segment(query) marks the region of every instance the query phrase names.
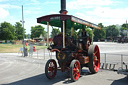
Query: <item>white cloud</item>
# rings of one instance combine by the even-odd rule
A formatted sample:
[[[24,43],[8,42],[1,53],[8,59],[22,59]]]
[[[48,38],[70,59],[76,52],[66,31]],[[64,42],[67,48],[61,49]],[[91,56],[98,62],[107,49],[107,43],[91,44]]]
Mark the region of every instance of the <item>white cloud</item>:
[[[26,0],[30,2],[26,4],[28,5],[36,5],[41,3],[37,0]]]
[[[42,9],[38,7],[39,8],[32,7],[30,8],[26,8],[26,10],[24,10],[25,14],[31,14],[36,15],[37,14],[38,15],[44,12],[40,10]]]
[[[73,14],[75,14],[75,16],[77,16],[88,21],[98,24],[99,23],[103,23],[105,25],[120,24],[126,23],[125,22],[127,18],[128,20],[128,7],[124,8],[123,7],[119,7],[113,8],[113,6],[118,6],[116,5],[122,4],[119,6],[123,5],[123,2],[119,1],[107,0],[72,0],[68,2],[67,6],[68,10],[77,11]],[[88,9],[89,8],[91,9]]]
[[[0,18],[2,19],[6,18],[9,14],[10,13],[6,10],[2,8],[0,8]]]
[[[97,8],[92,11],[88,11],[87,13],[91,15],[92,15],[103,18],[116,18],[114,19],[123,18],[128,18],[128,14],[127,16],[128,12],[128,8],[120,8],[114,9],[106,7],[101,7],[103,8],[100,7],[98,8]]]
[[[3,2],[8,1],[10,0],[0,0],[0,2]]]
[[[38,2],[38,0],[30,0],[33,2]]]
[[[87,20],[94,23],[99,24],[97,23],[102,23],[107,26],[108,25],[116,24],[120,24],[120,25],[124,23],[125,23],[126,19],[128,19],[128,15],[127,17],[128,12],[128,8],[122,8],[114,9],[106,7],[101,7],[103,8],[99,7],[97,8],[96,8],[93,10],[89,11],[85,11],[81,13],[80,12],[76,12],[76,14],[75,15],[79,17]]]
[[[92,8],[102,6],[110,5],[114,3],[116,3],[110,0],[74,0],[67,3],[67,8],[71,10],[71,9],[75,9],[88,8]]]
[[[58,2],[52,1],[45,1],[47,2],[43,2],[43,4],[60,4],[60,2],[56,1]]]
[[[0,7],[3,8],[11,9],[12,8],[22,8],[19,6],[7,4],[0,4]]]

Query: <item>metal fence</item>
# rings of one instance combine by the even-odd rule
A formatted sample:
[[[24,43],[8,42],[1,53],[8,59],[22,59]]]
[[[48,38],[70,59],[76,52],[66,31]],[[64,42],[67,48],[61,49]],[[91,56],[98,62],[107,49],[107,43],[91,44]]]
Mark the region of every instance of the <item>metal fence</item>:
[[[101,68],[104,69],[110,69],[111,70],[112,69],[116,69],[116,70],[120,67],[124,68],[125,70],[126,66],[124,65],[128,65],[128,55],[120,54],[106,53],[101,53]],[[111,68],[112,64],[114,66]]]
[[[55,58],[54,55],[55,57],[55,52],[50,52],[50,51],[46,49],[43,49],[39,50],[37,48],[35,53],[34,51],[32,56],[30,56],[30,57],[42,59],[44,59],[49,60],[47,59]]]

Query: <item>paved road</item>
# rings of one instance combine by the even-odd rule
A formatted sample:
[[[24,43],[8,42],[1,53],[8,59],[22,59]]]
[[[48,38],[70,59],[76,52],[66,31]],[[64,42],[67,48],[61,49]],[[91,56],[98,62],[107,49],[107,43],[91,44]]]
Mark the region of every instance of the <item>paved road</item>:
[[[45,77],[44,70],[45,65],[46,61],[50,58],[48,53],[47,52],[45,56],[46,58],[44,60],[44,56],[39,55],[37,59],[36,57],[37,57],[35,53],[35,57],[22,57],[15,53],[7,53],[5,54],[1,53],[0,56],[0,85],[54,85],[52,84],[57,85],[67,84],[74,85],[128,85],[128,80],[127,80],[125,75],[120,75],[115,72],[111,71],[104,70],[100,70],[97,74],[92,74],[94,75],[89,74],[88,69],[86,68],[84,68],[81,74],[81,76],[79,80],[75,82],[71,82],[69,76],[68,72],[63,72],[65,73],[58,72],[56,76],[53,80],[49,80]],[[103,43],[98,43],[100,47]],[[39,53],[41,54],[40,51]],[[102,47],[101,48],[102,50]]]

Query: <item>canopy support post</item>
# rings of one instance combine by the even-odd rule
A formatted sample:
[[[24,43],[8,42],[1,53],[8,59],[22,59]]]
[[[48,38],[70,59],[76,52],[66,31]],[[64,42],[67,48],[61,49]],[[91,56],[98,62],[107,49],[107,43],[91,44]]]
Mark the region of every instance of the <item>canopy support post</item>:
[[[92,43],[91,43],[93,46],[93,33],[94,29],[92,27]]]
[[[49,48],[49,22],[47,22],[47,45]]]
[[[65,48],[65,21],[63,21],[63,48]]]
[[[75,23],[71,22],[71,35],[73,38],[74,34],[74,29],[73,24]]]

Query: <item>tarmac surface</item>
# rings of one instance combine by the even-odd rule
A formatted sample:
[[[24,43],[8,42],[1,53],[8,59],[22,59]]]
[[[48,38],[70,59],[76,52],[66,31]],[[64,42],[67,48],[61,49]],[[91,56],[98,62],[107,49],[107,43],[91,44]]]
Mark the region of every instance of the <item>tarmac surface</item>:
[[[55,53],[50,53],[46,50],[39,50],[32,55],[34,56],[22,57],[21,54],[15,53],[0,53],[0,85],[63,85],[61,84],[70,85],[128,85],[128,81],[126,77],[126,75],[117,74],[117,72],[106,70],[100,69],[100,71],[98,73],[94,74],[90,74],[88,70],[88,68],[83,68],[81,75],[78,81],[74,82],[71,82],[71,80],[69,77],[69,73],[67,72],[61,73],[63,72],[58,71],[57,74],[54,79],[50,80],[46,78],[44,71],[45,63],[46,63],[48,59],[53,58],[55,59]],[[112,58],[111,59],[107,58],[109,62],[113,62],[113,60],[115,60],[120,63],[120,54],[126,55],[124,60],[127,65],[128,61],[128,44],[107,43],[102,42],[98,42],[93,44],[98,44],[99,47],[101,52],[101,57],[104,57],[104,53],[111,54],[118,54],[119,56],[119,60],[117,59],[117,55],[107,55]],[[101,61],[104,61],[104,58],[101,58]]]

